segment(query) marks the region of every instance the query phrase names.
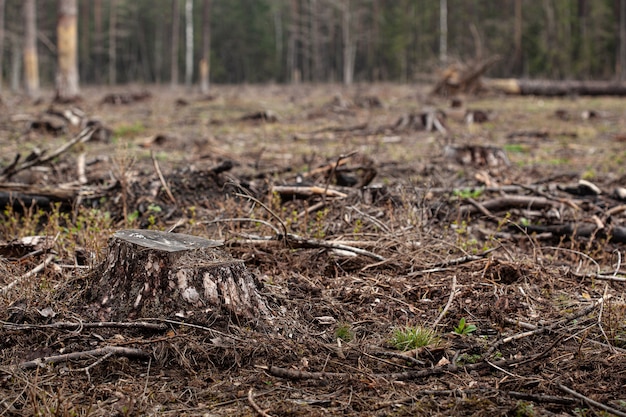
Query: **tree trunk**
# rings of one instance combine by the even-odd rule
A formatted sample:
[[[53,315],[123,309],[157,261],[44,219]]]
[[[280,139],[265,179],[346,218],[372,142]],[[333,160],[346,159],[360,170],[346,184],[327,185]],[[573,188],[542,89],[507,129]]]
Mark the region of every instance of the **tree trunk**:
[[[174,87],[178,84],[178,61],[179,39],[180,9],[178,0],[172,0],[172,33],[171,40],[172,38],[171,51],[171,86]]]
[[[23,54],[25,78],[25,89],[28,96],[36,99],[39,95],[39,82],[38,59],[36,44],[36,36],[37,31],[36,24],[36,9],[35,0],[27,0],[23,3],[24,21],[24,50]]]
[[[291,83],[297,83],[299,80],[297,69],[297,33],[298,5],[297,0],[291,0],[290,5],[290,24],[288,33],[287,56],[287,61],[286,65],[287,69],[287,73]]]
[[[21,55],[21,49],[17,37],[13,36],[11,39],[11,89],[14,93],[20,89],[21,63],[22,62]]]
[[[618,79],[622,81],[626,80],[626,0],[619,0],[619,56],[617,61],[619,66]]]
[[[343,59],[343,80],[345,85],[350,85],[353,83],[354,69],[354,63],[356,48],[356,42],[354,39],[354,35],[352,25],[353,25],[352,21],[353,19],[350,0],[344,0],[341,11],[342,17]]]
[[[0,94],[3,90],[3,82],[4,78],[3,77],[4,59],[5,33],[5,0],[0,0]]]
[[[447,52],[448,34],[447,15],[448,13],[447,0],[440,0],[440,21],[439,52],[439,56],[441,65],[446,66],[447,62]]]
[[[94,47],[92,51],[94,59],[94,72],[93,74],[95,83],[98,85],[102,82],[102,77],[101,69],[102,63],[102,54],[104,49],[102,44],[103,42],[102,10],[102,0],[94,0],[94,6],[93,10],[94,18]]]
[[[210,13],[211,7],[211,0],[203,0],[202,25],[202,58],[200,64],[200,76],[201,90],[202,94],[208,94],[210,85],[210,60],[211,38]]]
[[[282,14],[279,7],[275,7],[272,13],[274,17],[274,45],[276,69],[282,68],[283,56],[283,27]],[[278,78],[280,76],[277,74]],[[277,70],[281,72],[283,71]]]
[[[311,22],[311,44],[312,66],[313,67],[312,74],[312,80],[315,82],[320,82],[323,78],[323,73],[321,53],[320,24],[320,8],[317,0],[310,0]]]
[[[79,75],[83,83],[87,82],[91,70],[90,47],[91,30],[90,29],[90,8],[91,0],[82,0],[79,5],[80,37],[79,57],[80,57]]]
[[[193,74],[193,0],[186,0],[185,7],[185,24],[186,44],[185,75],[185,84],[188,88],[191,87]]]
[[[514,29],[514,49],[512,67],[512,71],[517,74],[521,75],[523,69],[522,54],[522,0],[515,0]]]
[[[79,82],[77,52],[77,4],[76,0],[59,0],[58,9],[57,38],[58,64],[56,86],[56,98],[63,101],[72,100],[78,97],[79,93]]]
[[[109,47],[108,51],[109,61],[109,85],[115,85],[117,81],[116,78],[116,73],[117,49],[116,45],[117,35],[117,17],[116,0],[110,0],[109,23]]]
[[[116,233],[110,241],[106,258],[95,270],[93,276],[98,281],[91,283],[88,298],[100,320],[113,320],[124,321],[146,317],[182,317],[197,322],[207,324],[221,318],[248,322],[269,319],[269,311],[265,302],[259,293],[256,283],[242,261],[233,258],[227,253],[217,248],[221,243],[190,235],[143,230],[123,230]]]

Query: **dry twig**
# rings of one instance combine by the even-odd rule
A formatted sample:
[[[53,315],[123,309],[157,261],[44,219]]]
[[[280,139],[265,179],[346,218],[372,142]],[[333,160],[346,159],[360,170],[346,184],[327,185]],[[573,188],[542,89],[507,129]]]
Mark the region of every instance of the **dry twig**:
[[[437,318],[433,323],[432,327],[435,328],[438,324],[443,318],[449,309],[455,296],[456,292],[456,288],[457,280],[456,275],[452,275],[452,281],[449,298],[444,308],[440,314]]]
[[[253,391],[251,387],[248,392],[248,396],[247,397],[248,401],[253,409],[262,417],[271,417],[271,415],[266,412],[259,407],[254,400]]]
[[[91,358],[99,356],[125,356],[131,358],[148,359],[150,355],[138,349],[120,347],[118,346],[108,346],[102,348],[79,352],[74,352],[65,354],[42,357],[31,361],[23,362],[18,366],[22,369],[32,369],[49,364],[54,364],[66,362],[72,360],[77,360]]]
[[[31,160],[24,161],[21,165],[12,164],[0,174],[0,182],[4,181],[19,172],[36,165],[40,165],[48,162],[70,149],[74,145],[81,142],[87,142],[96,130],[94,127],[87,127],[81,131],[78,135],[52,152],[47,154],[43,154]],[[18,158],[16,156],[16,163]]]
[[[144,321],[130,322],[80,322],[76,323],[70,322],[59,322],[55,323],[38,325],[36,324],[19,324],[2,321],[0,321],[3,327],[13,330],[18,330],[22,331],[36,329],[61,329],[79,332],[83,329],[94,328],[110,328],[133,329],[142,329],[160,331],[166,330],[168,326],[164,324],[143,322]]]
[[[588,397],[583,395],[572,389],[565,386],[559,382],[556,384],[559,389],[581,400],[585,403],[591,406],[598,408],[620,417],[626,417],[626,413],[604,404],[596,401]]]
[[[165,190],[167,195],[174,205],[177,205],[177,202],[172,193],[162,173],[153,151],[151,150],[150,154],[152,159],[153,164],[156,172],[162,185]]]
[[[489,356],[500,346],[509,342],[531,336],[554,330],[558,327],[566,324],[576,319],[584,316],[588,314],[599,306],[611,296],[607,296],[599,299],[588,307],[580,310],[580,311],[569,314],[562,319],[548,326],[538,327],[536,329],[521,333],[516,334],[496,341],[484,354],[482,358],[486,358]]]
[[[19,283],[28,278],[35,275],[44,269],[55,257],[55,255],[51,254],[45,258],[43,262],[38,265],[30,271],[17,278],[5,286],[0,289],[0,294],[4,294],[8,292],[12,288]]]

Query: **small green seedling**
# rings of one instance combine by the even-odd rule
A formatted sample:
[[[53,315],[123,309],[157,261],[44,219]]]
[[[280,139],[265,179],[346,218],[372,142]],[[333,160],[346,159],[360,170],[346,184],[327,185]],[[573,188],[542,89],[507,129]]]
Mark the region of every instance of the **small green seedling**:
[[[479,198],[484,192],[484,188],[477,188],[473,189],[469,188],[464,188],[466,189],[457,189],[453,190],[453,195],[462,199],[463,199],[474,198],[472,199]]]
[[[344,341],[345,342],[350,342],[354,337],[354,333],[351,328],[349,324],[345,323],[343,323],[339,325],[335,331],[335,337]]]
[[[466,335],[476,331],[478,329],[475,325],[467,323],[465,318],[461,318],[459,321],[458,325],[454,328],[454,333],[458,334],[459,335]]]
[[[405,326],[407,327],[395,329],[389,342],[393,347],[399,350],[406,351],[433,344],[436,344],[439,340],[434,331],[430,329],[417,326]]]

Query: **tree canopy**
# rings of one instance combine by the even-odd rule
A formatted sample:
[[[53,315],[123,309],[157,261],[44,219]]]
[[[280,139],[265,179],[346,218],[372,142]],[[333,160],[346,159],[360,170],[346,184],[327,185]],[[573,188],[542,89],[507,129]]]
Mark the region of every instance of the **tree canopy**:
[[[617,78],[622,72],[620,61],[620,26],[620,6],[625,0],[546,0],[530,2],[519,0],[448,0],[442,3],[428,0],[216,0],[210,3],[210,79],[217,83],[317,81],[342,81],[347,77],[346,64],[354,81],[415,81],[441,67],[440,56],[441,42],[445,40],[448,62],[460,61],[467,62],[497,55],[502,58],[491,68],[491,75],[502,77],[601,79]],[[78,58],[81,85],[103,83],[112,76],[115,83],[159,83],[170,79],[173,67],[185,75],[185,1],[179,1],[180,13],[173,13],[171,0],[78,0]],[[56,73],[56,46],[57,1],[37,0],[37,49],[41,85],[53,85]],[[5,81],[18,78],[21,56],[25,37],[22,14],[23,0],[7,0],[5,14],[5,39],[1,63]],[[191,0],[193,7],[193,82],[198,82],[199,74],[198,65],[203,56],[203,0]],[[447,13],[446,38],[440,36],[441,6],[445,3]],[[177,25],[172,21],[175,14],[181,22]],[[172,48],[172,40],[178,41],[178,48]],[[177,28],[179,36],[173,36],[172,28]],[[516,26],[521,30],[516,40]]]

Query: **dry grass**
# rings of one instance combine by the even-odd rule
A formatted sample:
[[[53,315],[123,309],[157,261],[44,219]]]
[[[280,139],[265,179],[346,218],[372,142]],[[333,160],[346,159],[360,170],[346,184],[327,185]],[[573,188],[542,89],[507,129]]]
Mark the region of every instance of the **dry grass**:
[[[102,156],[87,171],[93,197],[86,196],[78,208],[5,213],[0,224],[0,236],[6,241],[41,233],[55,238],[53,248],[24,258],[6,256],[0,261],[2,287],[36,267],[49,254],[56,255],[52,263],[1,296],[0,415],[252,415],[248,392],[252,388],[254,403],[271,415],[539,415],[601,413],[597,407],[582,403],[560,388],[559,383],[624,413],[626,326],[625,282],[598,279],[595,274],[623,276],[622,243],[610,243],[601,238],[571,239],[523,234],[515,225],[545,221],[545,213],[530,213],[519,208],[497,213],[499,224],[477,215],[461,219],[457,209],[467,198],[452,190],[478,187],[486,177],[496,186],[550,182],[571,183],[584,176],[608,192],[623,182],[623,145],[615,138],[626,129],[622,103],[615,99],[552,99],[500,97],[469,99],[468,107],[490,110],[493,116],[487,124],[468,126],[450,115],[448,137],[424,131],[362,135],[340,132],[310,133],[322,127],[393,124],[401,114],[427,106],[420,87],[376,84],[347,90],[337,86],[216,87],[212,102],[193,96],[188,106],[175,106],[175,100],[185,94],[156,90],[151,100],[122,108],[98,104],[101,91],[86,91],[82,108],[119,134],[109,143],[88,143],[61,156],[53,166],[32,175],[20,174],[16,180],[54,185],[74,181],[76,152],[87,152],[87,159]],[[165,229],[177,224],[176,231],[226,241],[227,250],[242,260],[255,275],[275,317],[271,324],[216,320],[213,326],[189,326],[172,317],[165,331],[110,328],[49,328],[52,322],[94,322],[84,295],[95,279],[88,272],[104,255],[111,232],[126,227]],[[319,198],[280,200],[270,186],[295,182],[297,173],[304,173],[358,150],[347,164],[357,172],[371,160],[377,171],[375,194],[344,188],[348,198],[327,200],[323,209],[306,212]],[[442,157],[444,144],[508,146],[511,167],[462,166]],[[149,362],[125,357],[93,358],[22,370],[18,364],[39,357],[84,351],[106,346],[134,347],[150,355]],[[405,353],[411,358],[388,356],[391,330],[409,325],[434,329],[441,342]],[[273,236],[283,224],[302,238],[344,242],[383,257],[384,261],[317,246],[305,248],[251,238]],[[578,208],[559,206],[562,221],[585,221],[620,203],[605,194],[594,198],[574,198],[555,190],[544,191],[555,198],[576,200]],[[1,123],[7,138],[3,164],[35,143],[51,150],[67,139],[30,134],[27,142],[15,140],[23,127],[5,116]],[[338,91],[351,100],[358,95],[377,95],[386,107],[369,109],[330,105]],[[239,122],[243,114],[269,108],[280,115],[278,124]],[[149,152],[153,151],[178,204],[174,206],[160,185]],[[236,161],[232,171],[212,177],[209,170],[227,157]],[[44,109],[9,97],[14,112],[35,113]],[[478,329],[461,337],[453,333],[462,318]],[[524,130],[547,130],[547,138],[507,135]],[[164,143],[146,148],[146,138],[159,134],[169,135]],[[601,112],[600,118],[587,120],[578,116],[587,108]],[[482,202],[499,195],[485,190],[474,198]],[[571,112],[568,122],[554,116],[560,107]],[[327,180],[321,175],[305,179],[325,188]],[[235,194],[251,192],[265,207]],[[610,221],[620,225],[624,216],[617,212]],[[447,109],[447,102],[436,100],[428,104]],[[449,311],[439,320],[440,312],[449,303]]]

